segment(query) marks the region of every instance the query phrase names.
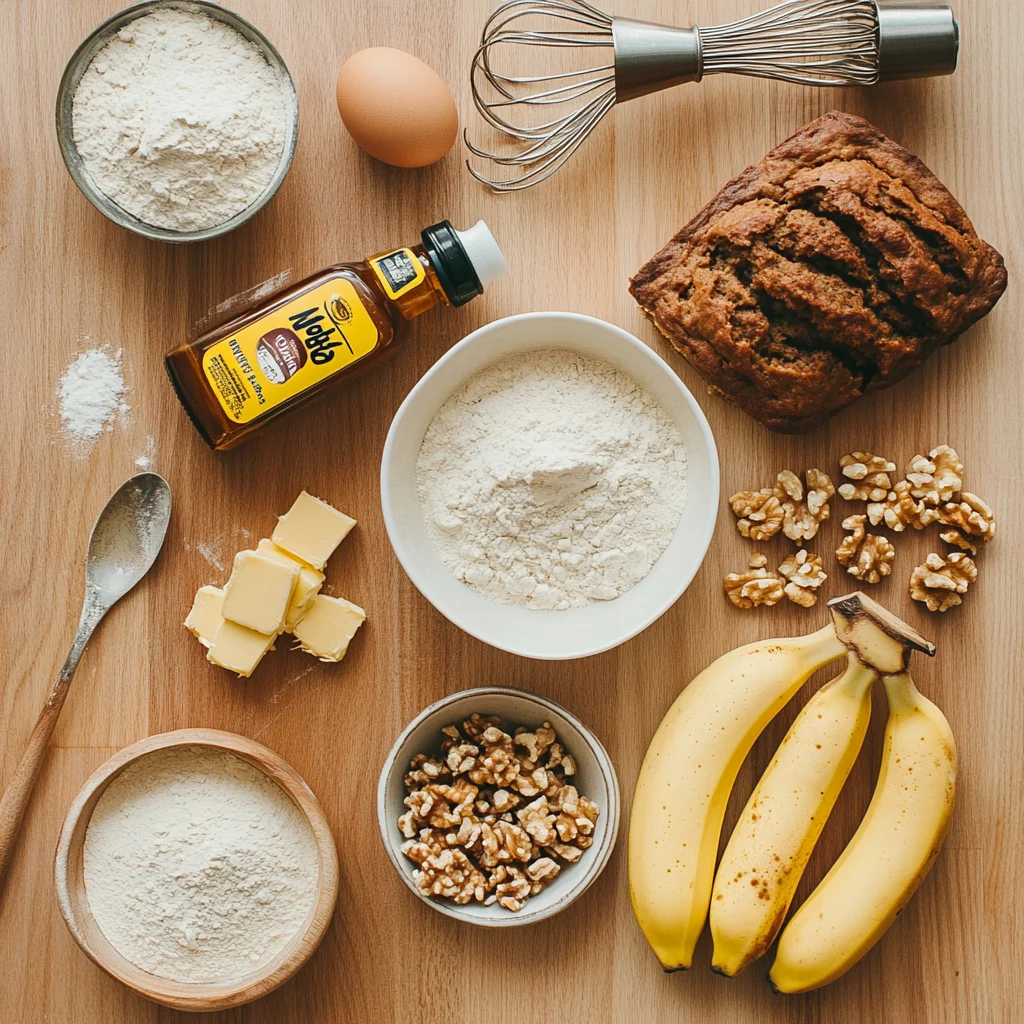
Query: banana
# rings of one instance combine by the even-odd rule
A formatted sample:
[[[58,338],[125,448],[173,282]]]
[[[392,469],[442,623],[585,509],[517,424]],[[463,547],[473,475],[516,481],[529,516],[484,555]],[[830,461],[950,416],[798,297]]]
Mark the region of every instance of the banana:
[[[806,992],[835,980],[857,962],[882,936],[931,868],[948,827],[954,803],[957,768],[956,747],[950,728],[941,711],[918,692],[906,670],[883,677],[890,708],[879,777],[868,809],[862,823],[839,859],[783,930],[769,978],[775,990],[786,993]]]
[[[878,674],[850,652],[846,671],[817,691],[797,716],[742,812],[721,859],[715,879],[710,908],[710,925],[714,944],[712,969],[726,976],[734,976],[768,949],[779,931],[811,853],[862,746],[871,712],[871,687]]]
[[[847,652],[831,625],[809,636],[760,642],[741,647],[722,656],[689,683],[666,714],[648,748],[635,789],[629,832],[628,870],[633,910],[646,937],[666,971],[688,968],[707,915],[722,820],[737,772],[757,736],[814,671]]]

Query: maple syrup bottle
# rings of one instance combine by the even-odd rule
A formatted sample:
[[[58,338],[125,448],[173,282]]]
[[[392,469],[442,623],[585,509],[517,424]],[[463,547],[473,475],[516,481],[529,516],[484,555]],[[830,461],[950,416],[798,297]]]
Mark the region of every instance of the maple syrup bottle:
[[[205,441],[217,451],[235,447],[276,418],[373,367],[404,336],[406,322],[437,305],[461,306],[481,293],[489,283],[506,272],[509,266],[484,221],[465,231],[458,231],[446,220],[423,230],[420,245],[383,252],[362,262],[336,264],[276,294],[169,353],[164,363],[179,398]]]

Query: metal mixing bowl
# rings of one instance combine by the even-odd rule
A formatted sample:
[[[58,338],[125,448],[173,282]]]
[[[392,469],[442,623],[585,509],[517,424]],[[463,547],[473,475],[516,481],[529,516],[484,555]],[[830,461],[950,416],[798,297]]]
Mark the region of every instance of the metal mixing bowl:
[[[298,134],[298,101],[294,82],[280,54],[265,36],[244,18],[208,0],[145,0],[114,15],[98,26],[79,46],[67,64],[59,86],[56,105],[56,131],[63,159],[72,179],[94,206],[115,223],[147,238],[173,242],[199,241],[223,235],[251,219],[275,194],[290,169]],[[175,9],[204,15],[227,24],[257,46],[269,64],[282,72],[286,80],[292,113],[279,166],[263,193],[249,206],[224,222],[202,230],[178,231],[148,224],[122,208],[95,186],[85,168],[74,141],[72,104],[76,90],[89,64],[110,38],[129,22],[158,10]]]

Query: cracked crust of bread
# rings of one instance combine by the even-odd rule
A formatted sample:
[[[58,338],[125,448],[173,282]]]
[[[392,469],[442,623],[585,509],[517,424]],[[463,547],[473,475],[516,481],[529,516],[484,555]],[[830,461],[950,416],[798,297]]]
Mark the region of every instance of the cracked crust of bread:
[[[833,111],[806,125],[731,182],[630,280],[630,290],[643,312],[714,388],[773,431],[795,434],[816,427],[867,392],[888,388],[990,311],[1007,286],[1003,258],[978,236],[956,199],[919,159],[860,117]]]

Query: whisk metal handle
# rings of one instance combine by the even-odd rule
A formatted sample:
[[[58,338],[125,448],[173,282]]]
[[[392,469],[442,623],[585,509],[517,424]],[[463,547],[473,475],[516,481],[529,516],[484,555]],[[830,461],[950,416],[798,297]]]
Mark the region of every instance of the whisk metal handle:
[[[699,82],[702,76],[701,36],[696,28],[677,28],[646,23],[624,18],[616,18],[611,21],[615,56],[615,95],[618,102],[638,97],[676,85],[688,82]]]
[[[876,0],[879,51],[878,60],[880,81],[936,76],[952,74],[957,66],[959,43],[959,28],[949,4],[927,0]]]

